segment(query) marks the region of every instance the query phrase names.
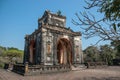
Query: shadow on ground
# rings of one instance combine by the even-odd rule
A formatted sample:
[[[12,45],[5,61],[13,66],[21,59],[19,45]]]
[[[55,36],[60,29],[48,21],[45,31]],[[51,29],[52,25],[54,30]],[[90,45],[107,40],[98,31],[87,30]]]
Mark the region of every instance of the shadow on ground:
[[[74,80],[120,80],[120,77],[112,77],[102,78],[90,77],[84,77],[83,79],[77,78]]]

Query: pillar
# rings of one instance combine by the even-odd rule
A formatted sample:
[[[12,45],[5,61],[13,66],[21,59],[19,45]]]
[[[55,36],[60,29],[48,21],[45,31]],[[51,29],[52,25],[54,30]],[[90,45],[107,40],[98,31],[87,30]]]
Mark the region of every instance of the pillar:
[[[29,44],[28,37],[25,37],[25,42],[24,53],[24,57],[23,62],[24,64],[30,60],[28,60],[29,58],[29,53],[28,55],[29,51]]]
[[[53,44],[53,61],[54,65],[58,65],[57,52],[57,36],[54,32]]]

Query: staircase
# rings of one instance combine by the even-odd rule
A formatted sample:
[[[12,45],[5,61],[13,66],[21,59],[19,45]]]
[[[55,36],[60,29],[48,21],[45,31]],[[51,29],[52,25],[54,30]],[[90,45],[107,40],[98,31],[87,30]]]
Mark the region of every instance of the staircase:
[[[71,67],[72,71],[76,71],[83,70],[87,68],[84,64],[80,64],[82,65],[75,65],[77,66],[72,65]]]

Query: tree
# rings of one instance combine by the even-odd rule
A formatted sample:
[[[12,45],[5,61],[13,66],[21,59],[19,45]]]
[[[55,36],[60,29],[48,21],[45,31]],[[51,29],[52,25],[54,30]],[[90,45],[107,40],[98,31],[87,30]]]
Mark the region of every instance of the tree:
[[[109,45],[103,45],[99,47],[91,46],[88,47],[83,51],[84,55],[84,61],[87,62],[106,62],[106,64],[111,65],[113,64],[113,59],[117,58],[116,57],[116,50],[114,49]]]
[[[4,63],[13,63],[17,62],[21,63],[23,59],[22,60],[23,56],[23,51],[18,49],[19,48],[10,47],[6,47],[0,46],[0,68],[3,68],[4,67]]]
[[[108,65],[112,65],[112,61],[115,57],[115,50],[110,47],[112,46],[106,45],[102,45],[104,46],[100,46],[100,54],[102,61],[106,62]]]
[[[0,46],[0,62],[3,63],[14,62],[12,63],[17,62],[22,62],[23,55],[23,51],[18,49],[19,48],[10,47],[6,47],[8,48]]]
[[[89,9],[94,7],[98,7],[100,12],[103,13],[104,13],[105,17],[110,20],[112,21],[115,20],[116,21],[120,19],[120,8],[119,10],[120,6],[120,0],[89,0],[89,2],[85,1],[88,5],[88,6],[84,8]]]
[[[85,38],[88,38],[86,39],[97,36],[100,37],[100,38],[101,39],[96,42],[97,43],[103,40],[110,40],[112,42],[120,41],[120,0],[88,0],[86,1],[85,1],[87,5],[88,6],[84,7],[87,11],[86,12],[82,12],[78,13],[75,14],[78,20],[72,19],[73,24],[78,25],[76,26],[80,26],[83,31],[83,35],[85,35]],[[103,14],[104,14],[103,18],[102,16],[101,19],[97,19],[93,14],[88,11],[94,8],[97,8],[96,12]],[[117,46],[120,46],[120,42],[119,45],[116,45],[114,46],[120,49],[120,47]]]
[[[93,62],[100,61],[98,48],[94,46],[90,46],[88,47],[83,51],[84,53],[84,61],[87,62]]]
[[[116,53],[116,58],[119,59],[120,59],[120,40],[119,41],[115,41],[111,42],[111,45],[116,47],[114,48],[117,52]]]
[[[23,51],[19,50],[16,50],[12,49],[14,50],[11,49],[9,50],[8,50],[2,55],[5,57],[7,57],[10,62],[14,62],[18,61],[19,62],[18,60],[21,60],[19,59],[23,57]]]
[[[0,54],[1,56],[3,52],[4,53],[6,49],[5,47],[0,46]]]
[[[20,50],[18,48],[10,47],[6,48],[9,50]]]

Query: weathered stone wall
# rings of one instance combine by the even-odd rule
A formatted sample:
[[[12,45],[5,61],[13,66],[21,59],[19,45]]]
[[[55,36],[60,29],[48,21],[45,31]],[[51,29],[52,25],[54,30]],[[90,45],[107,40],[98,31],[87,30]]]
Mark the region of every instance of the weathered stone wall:
[[[43,53],[42,53],[44,56],[44,60],[43,58],[44,64],[45,65],[53,65],[53,34],[50,32],[51,31],[44,28],[42,30],[43,34],[42,32],[42,39],[43,43],[42,41],[43,46],[42,44]]]
[[[74,57],[75,61],[74,59],[75,63],[75,64],[79,64],[83,62],[82,60],[83,56],[81,44],[81,37],[79,36],[75,36],[74,39],[74,55],[75,59]]]

